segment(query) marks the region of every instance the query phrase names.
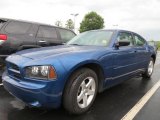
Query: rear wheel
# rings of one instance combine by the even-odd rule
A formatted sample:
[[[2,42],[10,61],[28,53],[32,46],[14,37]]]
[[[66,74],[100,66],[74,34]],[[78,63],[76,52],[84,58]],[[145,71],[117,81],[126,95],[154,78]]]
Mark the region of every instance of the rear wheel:
[[[64,92],[63,99],[63,101],[65,109],[71,113],[76,114],[80,114],[86,112],[91,106],[92,105],[97,93],[98,82],[96,73],[92,70],[88,68],[84,68],[77,71],[73,74],[71,78],[68,82]]]
[[[141,75],[145,78],[150,78],[153,72],[154,68],[154,61],[152,57],[149,62],[148,67],[145,72],[145,73]]]

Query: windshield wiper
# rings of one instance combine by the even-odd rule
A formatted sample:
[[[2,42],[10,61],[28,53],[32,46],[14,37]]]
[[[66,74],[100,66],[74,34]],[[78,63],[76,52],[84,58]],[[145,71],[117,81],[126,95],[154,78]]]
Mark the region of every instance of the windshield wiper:
[[[81,46],[79,44],[68,44],[70,45],[74,45]]]

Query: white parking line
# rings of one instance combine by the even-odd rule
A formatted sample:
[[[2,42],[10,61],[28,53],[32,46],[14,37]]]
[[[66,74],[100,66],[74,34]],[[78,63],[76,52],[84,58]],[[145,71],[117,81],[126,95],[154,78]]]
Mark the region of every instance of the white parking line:
[[[150,99],[158,89],[160,86],[160,79],[147,93],[143,96],[131,110],[120,120],[133,120],[133,119],[144,106]],[[3,86],[3,83],[1,83],[0,86]]]
[[[120,120],[132,120],[138,113],[149,100],[152,96],[157,90],[160,86],[160,79],[147,93],[143,96],[131,110]]]

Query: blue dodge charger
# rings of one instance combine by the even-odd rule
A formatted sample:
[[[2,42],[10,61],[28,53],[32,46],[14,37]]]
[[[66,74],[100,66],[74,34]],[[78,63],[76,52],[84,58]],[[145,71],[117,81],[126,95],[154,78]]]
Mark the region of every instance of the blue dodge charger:
[[[93,30],[80,34],[72,39],[67,44],[58,46],[41,48],[26,50],[16,53],[8,57],[6,61],[7,68],[2,77],[4,86],[6,90],[14,96],[19,99],[25,103],[29,106],[49,108],[57,108],[63,105],[65,109],[71,113],[76,114],[80,114],[86,112],[90,108],[94,101],[97,94],[108,88],[118,84],[133,77],[138,74],[142,74],[142,77],[148,78],[152,75],[156,58],[156,54],[153,47],[148,45],[145,39],[137,34],[133,32],[122,30]]]

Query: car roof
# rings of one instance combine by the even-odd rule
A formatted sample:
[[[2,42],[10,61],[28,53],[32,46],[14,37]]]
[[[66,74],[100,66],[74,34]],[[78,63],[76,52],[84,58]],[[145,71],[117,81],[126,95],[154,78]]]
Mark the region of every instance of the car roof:
[[[127,30],[121,29],[99,29],[95,30],[89,30],[92,31],[107,31],[120,32],[129,32],[137,35],[143,37],[141,35],[135,32]],[[87,31],[86,30],[86,32],[87,32]]]
[[[132,31],[121,29],[98,29],[96,30],[90,30],[93,31],[110,31],[121,32],[119,31],[130,32],[136,34],[138,34]]]
[[[74,34],[75,32],[69,29],[61,27],[55,26],[50,24],[46,24],[38,22],[29,21],[25,20],[22,20],[18,19],[20,20],[15,19],[5,18],[0,18],[0,20],[7,21],[16,21],[29,23],[38,25],[51,26],[58,28],[65,29],[73,32]]]
[[[92,31],[107,31],[120,32],[128,32],[139,36],[145,40],[147,40],[139,34],[132,31],[121,29],[98,29],[96,30],[89,30]],[[86,30],[86,32],[87,32],[87,31]]]

